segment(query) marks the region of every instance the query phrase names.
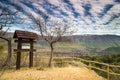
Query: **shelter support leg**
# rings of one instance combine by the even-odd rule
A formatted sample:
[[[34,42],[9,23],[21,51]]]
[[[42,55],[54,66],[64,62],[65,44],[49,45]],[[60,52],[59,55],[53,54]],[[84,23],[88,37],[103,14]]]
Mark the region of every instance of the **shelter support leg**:
[[[32,40],[30,44],[30,48],[29,59],[29,68],[32,67],[33,67],[33,42]]]
[[[21,57],[21,52],[17,52],[17,56],[16,65],[16,70],[19,70],[20,69]]]

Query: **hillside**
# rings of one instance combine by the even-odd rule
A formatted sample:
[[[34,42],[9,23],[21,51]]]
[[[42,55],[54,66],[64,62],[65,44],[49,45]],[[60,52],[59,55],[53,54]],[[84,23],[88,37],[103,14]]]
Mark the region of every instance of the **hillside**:
[[[65,40],[61,40],[64,42],[62,43],[61,41],[61,46],[64,47],[63,50],[64,48],[69,46],[69,51],[71,47],[72,51],[72,53],[80,55],[78,54],[89,54],[93,53],[93,54],[97,53],[104,54],[119,53],[120,51],[120,36],[116,35],[74,35],[71,37],[72,36],[66,37],[70,39],[68,42]],[[58,44],[57,46],[59,46]]]
[[[57,45],[56,43],[56,51],[59,47],[60,50],[60,46],[65,48],[66,47],[72,47],[70,52],[72,51],[72,52],[76,54],[76,53],[79,54],[83,54],[96,53],[105,54],[109,53],[107,54],[111,53],[109,54],[114,53],[119,53],[120,51],[120,36],[116,35],[74,35],[72,36],[67,36],[67,37],[62,39]],[[42,46],[40,47],[44,47],[49,46],[45,41],[41,40],[38,41],[38,43]],[[5,36],[11,37],[9,36],[13,36],[13,33],[8,33],[9,34]],[[66,52],[65,50],[64,52]]]
[[[114,35],[75,35],[77,36],[73,36],[74,43],[75,42],[80,42],[82,46],[84,46],[86,51],[90,52],[91,53],[118,53],[120,48],[119,45],[120,47],[120,36]],[[111,49],[113,50],[110,50]]]
[[[114,35],[74,35],[73,38],[74,41],[77,42],[82,42],[88,44],[88,46],[91,45],[89,46],[93,45],[95,47],[99,47],[103,45],[104,47],[104,45],[109,46],[120,46],[119,42],[120,44],[120,36]]]

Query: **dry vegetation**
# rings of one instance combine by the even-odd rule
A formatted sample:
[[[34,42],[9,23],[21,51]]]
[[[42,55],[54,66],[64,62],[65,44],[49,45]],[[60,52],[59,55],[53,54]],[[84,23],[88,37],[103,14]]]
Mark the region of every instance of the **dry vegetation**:
[[[84,67],[80,68],[71,66],[63,68],[55,68],[42,70],[34,69],[22,69],[18,71],[6,71],[0,78],[0,80],[105,80],[105,79],[97,75],[94,71],[90,71],[86,68]]]

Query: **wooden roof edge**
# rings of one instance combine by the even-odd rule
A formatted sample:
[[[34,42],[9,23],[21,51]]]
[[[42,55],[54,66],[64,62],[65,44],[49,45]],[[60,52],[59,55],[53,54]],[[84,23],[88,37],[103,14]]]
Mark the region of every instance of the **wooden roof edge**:
[[[38,39],[38,34],[33,32],[26,31],[20,30],[15,30],[13,37],[14,38],[21,38],[34,39]]]

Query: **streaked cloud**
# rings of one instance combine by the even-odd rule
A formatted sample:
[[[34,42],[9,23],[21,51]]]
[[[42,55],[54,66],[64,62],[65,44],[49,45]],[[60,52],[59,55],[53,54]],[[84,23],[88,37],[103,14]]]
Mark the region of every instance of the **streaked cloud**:
[[[120,36],[120,7],[120,0],[1,0],[0,3],[0,4],[5,3],[3,4],[11,6],[12,10],[20,10],[20,17],[22,17],[29,18],[28,14],[31,13],[37,16],[38,15],[38,11],[42,11],[40,12],[39,12],[42,17],[47,16],[43,14],[43,12],[48,13],[50,17],[54,18],[58,18],[65,19],[68,17],[72,18],[74,20],[74,24],[77,29],[78,29],[78,33],[75,34],[119,34]],[[26,22],[27,24],[27,21]]]

